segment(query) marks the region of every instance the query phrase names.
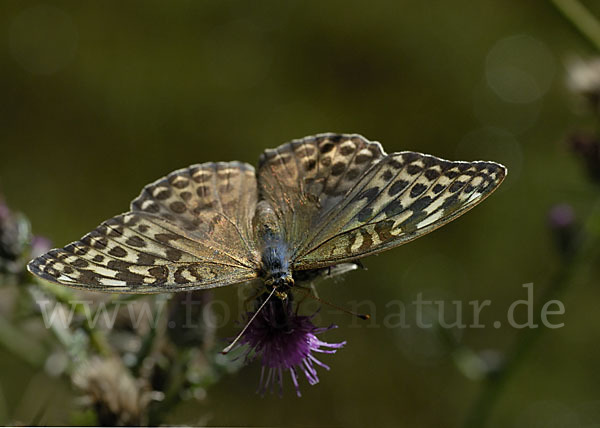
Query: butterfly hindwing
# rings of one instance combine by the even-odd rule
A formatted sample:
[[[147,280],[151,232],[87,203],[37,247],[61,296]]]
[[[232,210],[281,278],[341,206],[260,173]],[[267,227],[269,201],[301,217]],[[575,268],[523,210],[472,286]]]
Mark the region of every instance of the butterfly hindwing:
[[[253,168],[245,164],[233,162],[203,164],[176,171],[144,188],[140,196],[132,202],[131,211],[108,220],[78,241],[34,259],[29,265],[29,270],[44,279],[72,287],[123,293],[147,293],[217,287],[253,279],[257,276],[257,258],[250,223],[256,203],[256,181]]]
[[[252,223],[256,205],[257,191],[255,172],[252,166],[238,162],[221,162],[196,165],[173,172],[166,177],[158,180],[144,188],[141,193],[131,204],[131,210],[151,215],[162,227],[190,238],[199,249],[199,254],[210,260],[216,255],[220,258],[227,258],[229,262],[252,267],[256,265]]]
[[[259,195],[261,199],[266,199],[275,210],[286,234],[288,245],[293,249],[298,249],[313,229],[318,219],[341,203],[346,193],[350,191],[358,179],[366,173],[372,165],[380,160],[385,154],[379,143],[369,141],[357,134],[333,134],[329,133],[294,140],[275,149],[266,150],[260,158],[258,172]]]

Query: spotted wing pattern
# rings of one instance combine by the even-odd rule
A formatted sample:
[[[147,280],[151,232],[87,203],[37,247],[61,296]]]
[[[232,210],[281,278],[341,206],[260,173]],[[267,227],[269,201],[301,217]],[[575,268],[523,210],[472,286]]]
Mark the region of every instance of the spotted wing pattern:
[[[345,196],[372,165],[378,162],[385,154],[379,143],[369,141],[359,135],[320,134],[315,136],[292,141],[275,149],[265,150],[259,161],[258,178],[260,199],[266,199],[274,209],[286,235],[287,243],[292,250],[299,249],[315,226],[325,214],[333,210],[344,200]]]
[[[452,220],[475,206],[496,189],[506,175],[506,168],[494,162],[453,162],[414,152],[403,152],[386,155],[377,143],[370,143],[357,135],[342,135],[325,134],[287,144],[264,154],[259,171],[259,186],[265,197],[275,203],[279,199],[284,225],[294,224],[294,211],[311,214],[302,231],[293,230],[294,252],[291,260],[296,270],[312,269],[349,261],[397,246],[423,235]],[[355,162],[367,148],[373,155],[365,163]],[[282,180],[280,186],[263,184],[277,181],[267,176],[271,173]],[[328,167],[314,171],[312,159],[318,164],[324,160]],[[312,182],[324,182],[323,190],[313,191]],[[328,187],[327,173],[337,178],[335,185]],[[302,146],[308,143],[314,145],[314,151],[302,151]],[[300,195],[294,195],[293,186]]]
[[[31,272],[49,281],[78,288],[124,293],[146,293],[209,288],[232,284],[256,278],[258,269],[257,252],[252,234],[251,220],[255,212],[257,189],[253,166],[236,162],[226,163],[205,163],[176,171],[144,188],[140,195],[131,203],[131,211],[108,220],[79,240],[61,249],[55,249],[33,260],[28,267]]]

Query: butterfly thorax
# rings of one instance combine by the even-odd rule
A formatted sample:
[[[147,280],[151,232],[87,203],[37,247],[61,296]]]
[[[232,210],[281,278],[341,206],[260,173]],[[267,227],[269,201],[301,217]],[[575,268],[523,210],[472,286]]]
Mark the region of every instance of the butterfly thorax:
[[[294,285],[289,260],[289,249],[279,222],[273,209],[269,203],[263,200],[258,203],[253,223],[256,236],[260,245],[261,253],[261,276],[265,284],[270,292],[273,288],[277,288],[277,295],[282,298],[287,297],[287,291]]]

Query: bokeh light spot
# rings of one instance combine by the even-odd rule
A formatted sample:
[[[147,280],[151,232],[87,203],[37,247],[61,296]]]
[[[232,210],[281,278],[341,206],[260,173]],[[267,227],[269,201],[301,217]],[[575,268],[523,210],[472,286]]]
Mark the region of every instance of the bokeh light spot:
[[[556,67],[554,57],[545,44],[529,35],[515,35],[500,40],[490,51],[486,59],[485,72],[487,83],[502,100],[513,103],[528,103],[536,101],[546,93],[552,82]]]

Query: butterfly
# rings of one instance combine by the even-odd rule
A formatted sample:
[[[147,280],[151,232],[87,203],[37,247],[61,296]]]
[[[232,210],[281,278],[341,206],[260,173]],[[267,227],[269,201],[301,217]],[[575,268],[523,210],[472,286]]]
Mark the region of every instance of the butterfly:
[[[432,231],[470,210],[494,191],[507,175],[506,167],[494,162],[453,162],[429,155],[409,151],[386,154],[381,145],[356,134],[325,133],[292,141],[262,153],[256,172],[251,165],[239,162],[202,163],[178,170],[144,187],[140,195],[132,201],[129,211],[109,219],[77,241],[36,258],[28,264],[29,271],[43,279],[75,288],[120,293],[150,293],[197,290],[223,286],[259,279],[270,289],[284,296],[299,278],[354,262],[360,258],[396,247]]]

